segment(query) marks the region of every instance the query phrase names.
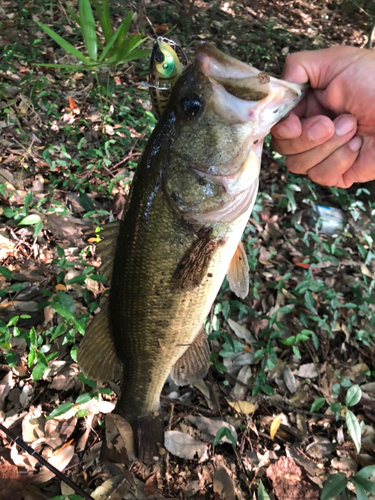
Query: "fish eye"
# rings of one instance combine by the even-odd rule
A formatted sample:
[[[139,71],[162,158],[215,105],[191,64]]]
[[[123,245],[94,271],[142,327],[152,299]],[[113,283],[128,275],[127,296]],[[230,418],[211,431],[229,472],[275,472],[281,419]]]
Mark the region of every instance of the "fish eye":
[[[192,117],[197,115],[201,109],[203,105],[202,101],[199,95],[195,94],[188,94],[180,99],[180,104],[182,109],[188,116],[192,116]]]

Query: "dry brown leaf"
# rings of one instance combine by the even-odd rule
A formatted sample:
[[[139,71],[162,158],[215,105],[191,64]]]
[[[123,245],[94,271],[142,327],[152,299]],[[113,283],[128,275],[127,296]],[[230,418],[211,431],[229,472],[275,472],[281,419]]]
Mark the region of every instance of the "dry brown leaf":
[[[61,472],[70,462],[73,457],[74,453],[74,448],[73,444],[60,449],[57,453],[53,454],[47,461]],[[34,482],[37,484],[43,484],[51,479],[56,475],[51,471],[43,466],[40,472],[35,478]]]
[[[191,436],[187,434],[177,431],[165,431],[165,440],[164,444],[166,449],[172,454],[176,456],[190,460],[198,458],[200,462],[204,461],[208,459],[208,448],[206,444],[202,442],[196,440]]]
[[[235,490],[233,481],[224,467],[216,468],[213,478],[213,491],[217,494],[219,499],[231,500],[235,500],[236,496],[235,494]]]
[[[157,474],[154,474],[148,478],[145,483],[144,488],[144,493],[146,496],[150,496],[155,494],[158,488]]]

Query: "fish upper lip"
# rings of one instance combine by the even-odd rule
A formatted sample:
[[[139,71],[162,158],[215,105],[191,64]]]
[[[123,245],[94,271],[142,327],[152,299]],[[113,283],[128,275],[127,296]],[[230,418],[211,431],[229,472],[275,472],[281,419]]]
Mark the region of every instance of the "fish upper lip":
[[[224,87],[229,93],[236,94],[233,90],[236,90],[245,92],[251,85],[256,86],[257,79],[259,82],[259,91],[264,94],[257,99],[242,99],[245,100],[260,100],[265,97],[270,86],[281,86],[293,92],[297,98],[301,97],[309,87],[308,84],[299,84],[272,77],[252,66],[225,54],[206,42],[202,42],[196,54],[196,61],[205,75]]]

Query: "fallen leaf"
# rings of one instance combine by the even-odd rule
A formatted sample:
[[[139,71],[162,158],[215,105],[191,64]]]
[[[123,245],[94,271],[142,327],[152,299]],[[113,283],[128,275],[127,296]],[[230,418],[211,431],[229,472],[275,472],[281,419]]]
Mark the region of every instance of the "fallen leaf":
[[[239,338],[243,339],[249,344],[256,342],[255,338],[248,329],[236,322],[229,318],[228,319],[228,323],[230,327]]]
[[[278,416],[274,418],[270,426],[270,436],[273,440],[280,426],[281,422],[281,418]]]
[[[74,445],[69,445],[62,448],[56,453],[51,456],[47,461],[61,472],[70,462],[73,457],[74,453]],[[37,484],[42,484],[52,479],[56,475],[51,471],[43,466],[39,473],[35,478],[34,482]]]
[[[319,374],[316,367],[315,363],[309,363],[300,366],[297,375],[302,378],[308,378],[312,379],[318,376]]]
[[[154,474],[146,480],[144,487],[144,492],[146,496],[150,496],[155,494],[157,490],[158,486],[157,476],[158,475]]]
[[[177,431],[166,431],[164,444],[166,449],[172,454],[181,458],[192,460],[198,458],[200,462],[202,462],[208,459],[208,446],[204,443],[196,440],[191,436],[187,434]]]
[[[246,415],[248,415],[256,411],[257,407],[258,406],[256,406],[250,402],[244,401],[236,401],[234,402],[228,402],[228,403],[233,409],[239,413]]]
[[[289,367],[285,367],[283,371],[283,375],[284,381],[289,391],[293,394],[297,391],[297,385],[295,377],[291,371]]]
[[[231,500],[235,500],[236,496],[235,494],[235,490],[233,481],[224,467],[218,467],[215,471],[213,478],[213,491],[218,495],[220,499]]]
[[[123,474],[121,474],[105,481],[99,486],[89,495],[95,500],[121,500],[126,494],[130,489],[130,485]]]

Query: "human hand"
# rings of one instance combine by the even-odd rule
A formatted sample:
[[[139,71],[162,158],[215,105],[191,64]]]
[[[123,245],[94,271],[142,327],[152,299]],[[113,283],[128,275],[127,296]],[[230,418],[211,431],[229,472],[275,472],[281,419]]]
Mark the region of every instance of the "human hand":
[[[286,156],[286,165],[291,172],[308,175],[313,181],[324,185],[347,188],[355,182],[365,182],[375,179],[375,53],[369,50],[343,46],[337,46],[327,49],[301,52],[290,55],[286,61],[283,78],[298,83],[309,82],[311,87],[303,101],[296,107],[288,118],[273,127],[272,131],[273,137],[272,143],[276,151]]]

